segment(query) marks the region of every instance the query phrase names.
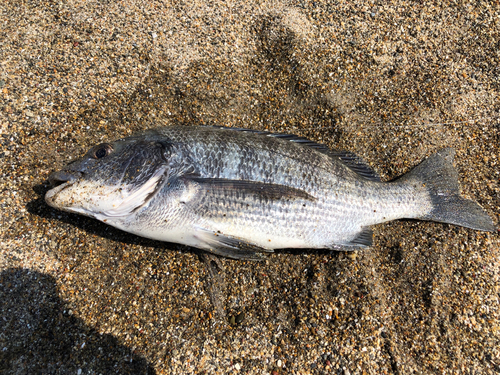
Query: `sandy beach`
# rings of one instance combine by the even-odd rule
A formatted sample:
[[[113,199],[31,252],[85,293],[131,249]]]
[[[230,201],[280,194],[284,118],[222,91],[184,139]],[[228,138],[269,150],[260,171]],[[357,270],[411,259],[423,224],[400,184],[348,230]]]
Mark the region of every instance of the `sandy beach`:
[[[400,176],[442,147],[453,147],[463,195],[478,202],[499,226],[500,212],[500,2],[470,3],[390,1],[220,1],[7,0],[0,3],[0,374],[498,374],[500,370],[500,233],[486,233],[440,223],[404,220],[374,226],[374,247],[360,252],[281,250],[262,262],[237,261],[217,257],[192,248],[139,238],[91,219],[51,209],[44,201],[49,174],[82,155],[96,143],[121,138],[142,129],[173,125],[220,125],[295,134],[332,147],[357,153],[386,181]]]

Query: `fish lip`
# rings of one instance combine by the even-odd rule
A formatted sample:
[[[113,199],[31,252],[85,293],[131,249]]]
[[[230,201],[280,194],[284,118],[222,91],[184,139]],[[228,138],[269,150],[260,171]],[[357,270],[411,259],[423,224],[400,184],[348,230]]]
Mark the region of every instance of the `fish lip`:
[[[53,172],[49,177],[49,182],[54,188],[58,186],[66,183],[71,184],[73,183],[82,177],[83,173],[82,172],[74,171],[60,170],[62,171]]]

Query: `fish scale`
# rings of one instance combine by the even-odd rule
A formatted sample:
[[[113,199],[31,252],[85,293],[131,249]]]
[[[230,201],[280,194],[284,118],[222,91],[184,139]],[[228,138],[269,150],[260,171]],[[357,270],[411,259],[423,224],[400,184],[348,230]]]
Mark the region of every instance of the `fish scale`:
[[[289,141],[249,132],[235,132],[239,137],[234,137],[223,129],[198,127],[199,132],[193,132],[191,127],[169,127],[151,131],[151,135],[167,138],[182,145],[185,151],[194,162],[199,164],[200,173],[210,176],[230,179],[234,178],[278,183],[285,182],[284,179],[290,178],[290,174],[282,173],[285,167],[300,170],[300,165],[306,164],[308,168],[321,168],[328,159],[322,154]],[[256,159],[263,164],[255,163]]]
[[[55,187],[45,194],[47,203],[56,208],[93,217],[123,230],[145,237],[193,246],[218,254],[239,259],[258,259],[277,248],[324,248],[344,250],[355,250],[372,245],[371,225],[404,218],[439,221],[491,232],[496,228],[490,218],[478,204],[459,196],[458,176],[453,166],[454,150],[442,149],[396,181],[383,182],[354,154],[332,150],[300,137],[240,129],[198,126],[174,126],[154,129],[112,142],[95,146],[83,158],[52,174],[50,178]]]

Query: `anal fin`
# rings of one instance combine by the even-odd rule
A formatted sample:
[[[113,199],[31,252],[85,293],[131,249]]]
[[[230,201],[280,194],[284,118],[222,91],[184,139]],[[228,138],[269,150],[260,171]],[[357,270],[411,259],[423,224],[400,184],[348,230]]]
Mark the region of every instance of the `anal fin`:
[[[341,251],[352,251],[361,250],[367,247],[372,246],[373,242],[373,230],[369,227],[363,227],[350,242],[342,244],[333,244],[329,246],[331,249]]]

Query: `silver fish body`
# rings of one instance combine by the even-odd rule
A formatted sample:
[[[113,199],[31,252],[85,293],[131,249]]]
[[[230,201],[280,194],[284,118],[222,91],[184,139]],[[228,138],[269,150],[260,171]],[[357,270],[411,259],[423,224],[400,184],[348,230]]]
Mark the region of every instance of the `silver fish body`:
[[[149,130],[137,135],[94,147],[81,159],[51,175],[50,179],[56,186],[46,194],[46,203],[56,208],[93,217],[122,230],[153,239],[184,244],[233,258],[259,259],[267,252],[280,248],[322,248],[353,250],[369,246],[372,242],[371,225],[403,218],[412,218],[445,222],[493,232],[494,224],[478,204],[459,196],[458,177],[453,165],[454,150],[448,149],[439,151],[406,175],[392,182],[381,182],[370,169],[352,154],[334,151],[299,137],[231,128],[194,126],[177,126]]]

